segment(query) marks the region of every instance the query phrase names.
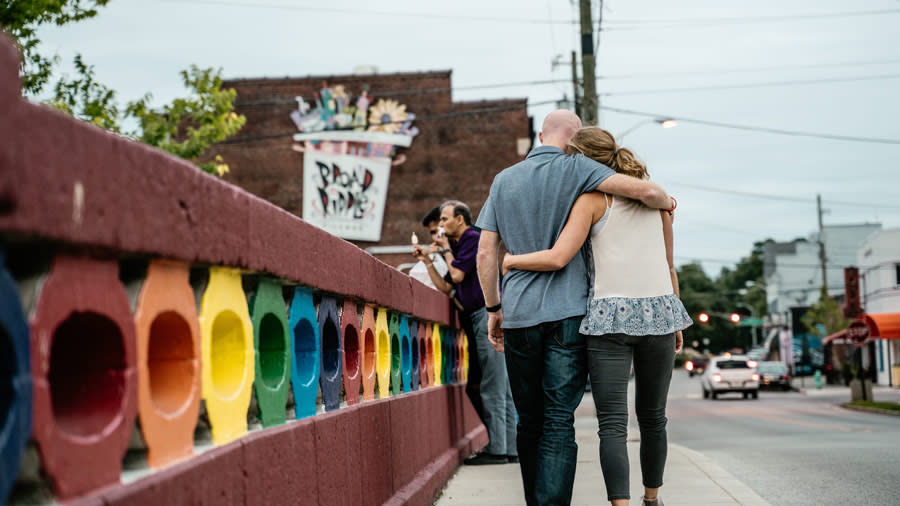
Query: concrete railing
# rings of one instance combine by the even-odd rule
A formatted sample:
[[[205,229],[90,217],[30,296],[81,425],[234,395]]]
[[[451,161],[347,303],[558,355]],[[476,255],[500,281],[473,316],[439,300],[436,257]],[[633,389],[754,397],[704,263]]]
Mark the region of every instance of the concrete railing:
[[[463,457],[486,441],[486,434],[458,383],[466,378],[466,343],[446,298],[355,247],[179,159],[21,99],[16,51],[2,38],[0,52],[0,234],[5,262],[0,262],[0,499],[30,501],[75,500],[93,504],[429,504]]]

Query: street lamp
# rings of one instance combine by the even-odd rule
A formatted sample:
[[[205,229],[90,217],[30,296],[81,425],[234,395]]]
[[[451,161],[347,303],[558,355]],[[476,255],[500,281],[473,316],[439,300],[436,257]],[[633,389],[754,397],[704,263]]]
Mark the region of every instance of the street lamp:
[[[678,126],[677,120],[670,118],[649,118],[642,120],[628,128],[618,135],[616,137],[619,142],[628,134],[644,125],[652,123],[656,123],[667,129]]]

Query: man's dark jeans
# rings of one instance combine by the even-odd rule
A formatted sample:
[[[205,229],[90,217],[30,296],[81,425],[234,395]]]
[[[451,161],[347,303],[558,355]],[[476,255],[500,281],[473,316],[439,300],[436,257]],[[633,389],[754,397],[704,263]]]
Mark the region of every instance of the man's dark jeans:
[[[514,400],[519,416],[517,445],[526,502],[529,506],[570,505],[575,472],[577,451],[574,427],[574,411],[582,399],[587,375],[587,358],[584,338],[578,331],[582,318],[579,316],[526,328],[504,330],[506,362]]]

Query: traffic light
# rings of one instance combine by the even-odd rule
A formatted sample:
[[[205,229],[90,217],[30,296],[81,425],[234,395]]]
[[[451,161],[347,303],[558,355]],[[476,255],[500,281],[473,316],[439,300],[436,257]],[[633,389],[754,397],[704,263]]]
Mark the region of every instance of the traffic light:
[[[729,318],[732,323],[738,324],[741,320],[741,316],[737,313],[731,313]]]
[[[710,319],[710,318],[709,314],[704,312],[700,312],[698,316],[698,321],[701,323],[708,323]]]

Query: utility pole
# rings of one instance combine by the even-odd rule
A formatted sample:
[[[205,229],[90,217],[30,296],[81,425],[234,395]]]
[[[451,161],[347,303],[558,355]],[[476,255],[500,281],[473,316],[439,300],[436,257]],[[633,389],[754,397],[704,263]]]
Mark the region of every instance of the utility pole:
[[[582,101],[577,72],[577,60],[576,51],[572,50],[571,53],[571,65],[573,88],[574,96],[573,101],[575,113],[580,117],[582,113]]]
[[[597,123],[598,104],[596,90],[595,65],[595,59],[593,43],[593,27],[591,11],[591,0],[579,0],[580,16],[582,56],[583,98],[583,124],[594,127]]]
[[[819,232],[819,254],[822,272],[822,293],[827,295],[828,286],[827,283],[826,256],[824,240],[823,213],[821,199],[821,195],[817,193],[818,228]]]

